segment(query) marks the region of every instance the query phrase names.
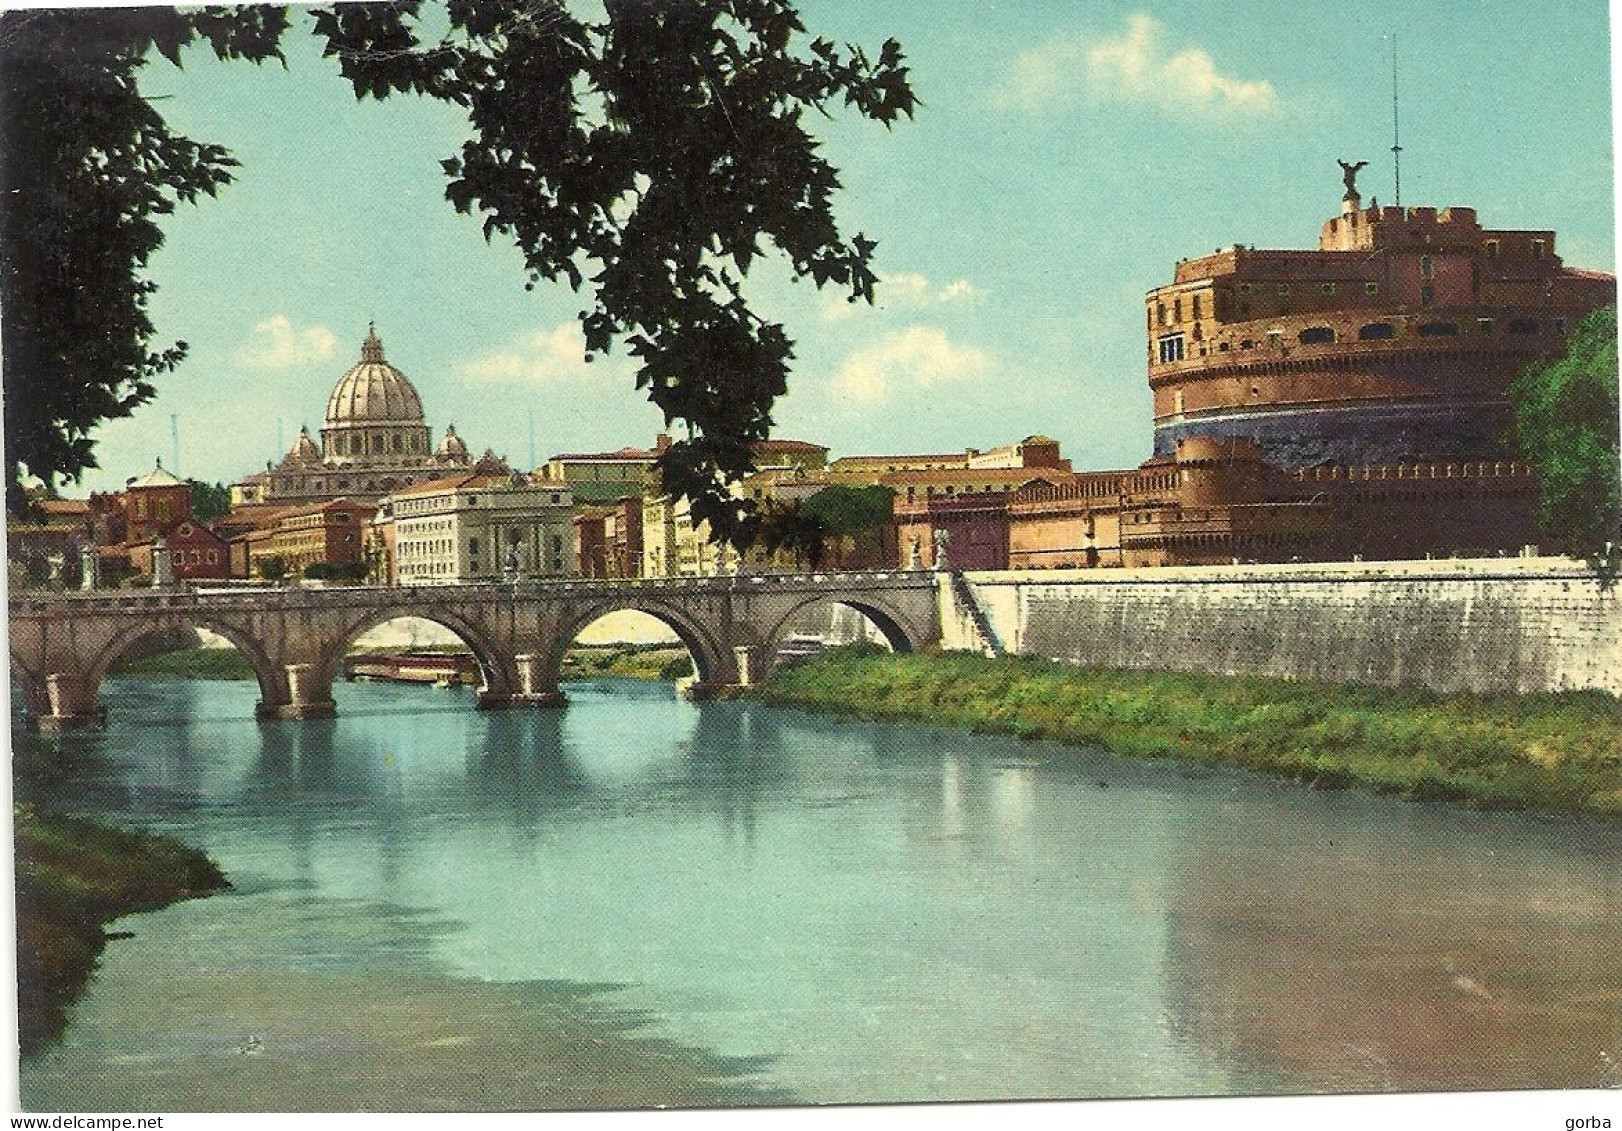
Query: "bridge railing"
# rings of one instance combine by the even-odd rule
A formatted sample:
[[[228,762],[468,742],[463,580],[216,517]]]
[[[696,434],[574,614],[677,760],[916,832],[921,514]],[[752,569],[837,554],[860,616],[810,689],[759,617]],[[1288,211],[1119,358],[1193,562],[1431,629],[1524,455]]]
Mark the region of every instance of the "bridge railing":
[[[297,582],[276,584],[210,581],[155,588],[98,590],[13,590],[7,595],[12,613],[68,609],[116,611],[152,611],[209,604],[278,606],[307,600],[324,605],[327,598],[391,597],[400,599],[441,598],[450,595],[498,600],[615,593],[755,593],[780,589],[920,588],[934,585],[934,574],[928,571],[872,570],[844,572],[745,574],[692,577],[606,579],[578,577],[390,586]]]

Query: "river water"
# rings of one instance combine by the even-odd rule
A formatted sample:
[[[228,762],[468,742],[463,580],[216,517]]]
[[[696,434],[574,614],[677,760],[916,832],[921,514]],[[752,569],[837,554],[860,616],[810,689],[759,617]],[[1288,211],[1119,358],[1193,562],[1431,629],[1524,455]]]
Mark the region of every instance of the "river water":
[[[1622,1051],[1622,829],[1614,824],[1417,805],[1173,763],[1134,762],[1052,744],[833,719],[745,703],[680,703],[667,685],[614,681],[570,685],[566,711],[475,712],[465,692],[382,685],[339,686],[337,720],[255,723],[253,683],[109,680],[105,731],[67,737],[83,765],[71,802],[86,813],[167,833],[207,850],[232,878],[233,891],[124,920],[61,1043],[21,1069],[22,1101],[31,1110],[486,1109],[1596,1086],[1617,1083]]]

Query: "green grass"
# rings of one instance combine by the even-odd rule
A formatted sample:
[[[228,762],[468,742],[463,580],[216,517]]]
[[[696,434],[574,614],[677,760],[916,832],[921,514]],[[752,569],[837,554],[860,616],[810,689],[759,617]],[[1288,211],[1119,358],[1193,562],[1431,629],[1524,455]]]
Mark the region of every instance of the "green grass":
[[[17,913],[19,1036],[22,1055],[33,1055],[63,1030],[69,1005],[90,978],[106,940],[103,924],[121,916],[212,892],[227,885],[222,873],[205,856],[168,838],[110,828],[88,821],[40,812],[30,804],[19,804],[14,807]]]
[[[581,679],[605,676],[615,676],[653,680],[674,680],[693,673],[687,650],[682,646],[622,644],[618,645],[577,647],[567,652],[562,669],[562,679]],[[199,648],[164,653],[128,662],[116,669],[117,675],[136,678],[179,677],[212,680],[255,679],[255,674],[245,655],[234,649],[205,649]]]
[[[1417,800],[1467,801],[1483,807],[1622,815],[1622,701],[1599,692],[1519,696],[1442,695],[1416,689],[1333,685],[1258,678],[1080,669],[1032,658],[989,659],[967,654],[890,654],[833,650],[777,671],[754,695],[765,702],[1101,746],[1119,755],[1229,764],[1297,779],[1323,789],[1355,787]]]
[[[565,680],[585,679],[606,676],[672,681],[692,674],[692,664],[686,649],[682,646],[621,644],[617,645],[575,647],[566,654],[560,677]]]
[[[115,669],[115,674],[124,677],[164,677],[175,676],[211,680],[255,679],[255,673],[247,658],[235,648],[194,648],[154,655],[126,662]]]

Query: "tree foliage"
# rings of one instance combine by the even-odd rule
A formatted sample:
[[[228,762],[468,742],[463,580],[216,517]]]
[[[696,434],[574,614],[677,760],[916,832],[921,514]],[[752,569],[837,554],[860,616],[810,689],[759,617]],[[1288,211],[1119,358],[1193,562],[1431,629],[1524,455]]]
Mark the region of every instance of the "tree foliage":
[[[228,513],[231,507],[229,487],[221,483],[210,484],[195,480],[188,480],[190,488],[191,509],[192,517],[202,523],[210,523]]]
[[[104,420],[126,416],[154,395],[153,380],[183,359],[187,344],[155,345],[146,303],[154,285],[144,274],[148,261],[164,240],[157,218],[228,183],[236,163],[221,147],[178,136],[138,88],[137,73],[155,53],[178,65],[184,46],[200,40],[222,59],[276,59],[287,11],[258,7],[187,12],[146,8],[96,11],[12,11],[0,15],[0,241],[0,343],[3,347],[8,510],[16,513],[26,505],[20,484],[25,471],[50,485],[95,466],[91,433]]]
[[[810,37],[790,0],[605,0],[599,18],[578,17],[557,0],[451,0],[430,20],[415,2],[337,5],[313,12],[316,33],[360,98],[410,92],[464,106],[472,136],[443,163],[451,205],[482,218],[486,239],[510,239],[523,254],[528,286],[560,280],[590,295],[581,319],[590,355],[622,347],[637,361],[636,385],[687,435],[660,458],[659,473],[667,491],[691,499],[695,521],[706,521],[715,535],[748,542],[759,516],[724,485],[750,469],[750,444],[769,435],[773,400],[785,390],[794,347],[783,326],[756,315],[744,295],[744,281],[764,254],[781,254],[798,277],[847,290],[852,300],[873,300],[872,240],[841,233],[831,207],[840,181],[806,122],[842,106],[887,126],[915,105],[900,47],[887,40],[874,58],[858,47]],[[161,237],[149,218],[228,180],[228,155],[169,135],[131,78],[150,47],[174,60],[185,31],[208,36],[200,16],[156,16],[164,37],[119,23],[113,50],[86,60],[84,85],[53,95],[62,112],[88,105],[96,83],[118,85],[125,117],[106,133],[62,138],[55,156],[73,173],[96,169],[107,137],[123,137],[133,122],[177,150],[154,170],[128,165],[145,196],[132,211],[146,235],[115,263],[114,281],[127,287]],[[36,474],[73,474],[93,464],[87,431],[96,420],[126,412],[151,395],[150,377],[180,360],[175,349],[148,355],[143,285],[137,278],[120,340],[139,349],[111,369],[76,362],[72,370],[114,382],[69,415],[47,418],[11,452]],[[208,39],[220,54],[271,58],[279,31],[265,9],[240,9],[208,17],[244,29],[240,38]],[[75,198],[31,227],[53,240],[70,218],[90,244],[121,239],[119,227],[85,222],[86,203]],[[91,260],[67,255],[59,273],[70,287]],[[8,105],[3,126],[8,140],[20,134]],[[52,429],[72,438],[66,449],[50,444]],[[49,384],[33,379],[26,392],[40,395]],[[38,284],[39,271],[25,269],[18,278]]]
[[[1537,469],[1540,492],[1539,521],[1546,536],[1575,557],[1595,557],[1619,539],[1619,525],[1622,521],[1622,483],[1619,479],[1619,454],[1617,309],[1613,306],[1593,312],[1574,330],[1565,355],[1534,364],[1509,388],[1518,449]]]

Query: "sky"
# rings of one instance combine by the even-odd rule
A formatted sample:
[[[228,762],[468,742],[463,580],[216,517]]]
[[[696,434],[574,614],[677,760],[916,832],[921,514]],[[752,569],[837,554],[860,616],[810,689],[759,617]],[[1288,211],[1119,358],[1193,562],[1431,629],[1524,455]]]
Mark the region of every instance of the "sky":
[[[1358,181],[1365,196],[1393,204],[1390,33],[1396,32],[1402,103],[1402,203],[1476,206],[1485,226],[1553,228],[1567,265],[1614,270],[1615,236],[1608,16],[1604,0],[1523,1],[1397,2],[1020,0],[804,0],[801,13],[813,33],[874,48],[891,35],[904,45],[921,107],[892,130],[840,113],[817,127],[845,186],[836,203],[843,229],[878,239],[879,302],[870,308],[792,280],[781,263],[756,269],[749,292],[760,311],[784,322],[797,347],[789,394],[777,402],[775,435],[824,443],[837,455],[986,449],[1040,431],[1058,439],[1078,470],[1135,466],[1152,448],[1141,304],[1146,291],[1170,281],[1176,261],[1232,244],[1310,248],[1343,193],[1337,158],[1370,162]],[[310,37],[296,30],[287,39],[288,67],[220,64],[195,49],[180,71],[160,59],[143,70],[142,87],[180,132],[226,145],[242,163],[235,184],[166,221],[166,245],[151,262],[152,312],[161,341],[187,340],[191,354],[132,418],[108,423],[97,433],[100,467],[67,493],[114,489],[161,458],[181,475],[230,483],[286,452],[302,424],[318,431],[328,395],[375,322],[389,359],[418,387],[436,441],[450,422],[476,452],[488,448],[527,468],[555,453],[650,445],[663,420],[637,392],[623,354],[583,362],[577,297],[562,284],[526,292],[518,253],[445,202],[439,160],[456,152],[467,125],[458,110],[421,99],[358,102]],[[179,428],[179,466],[171,456],[171,416]]]

